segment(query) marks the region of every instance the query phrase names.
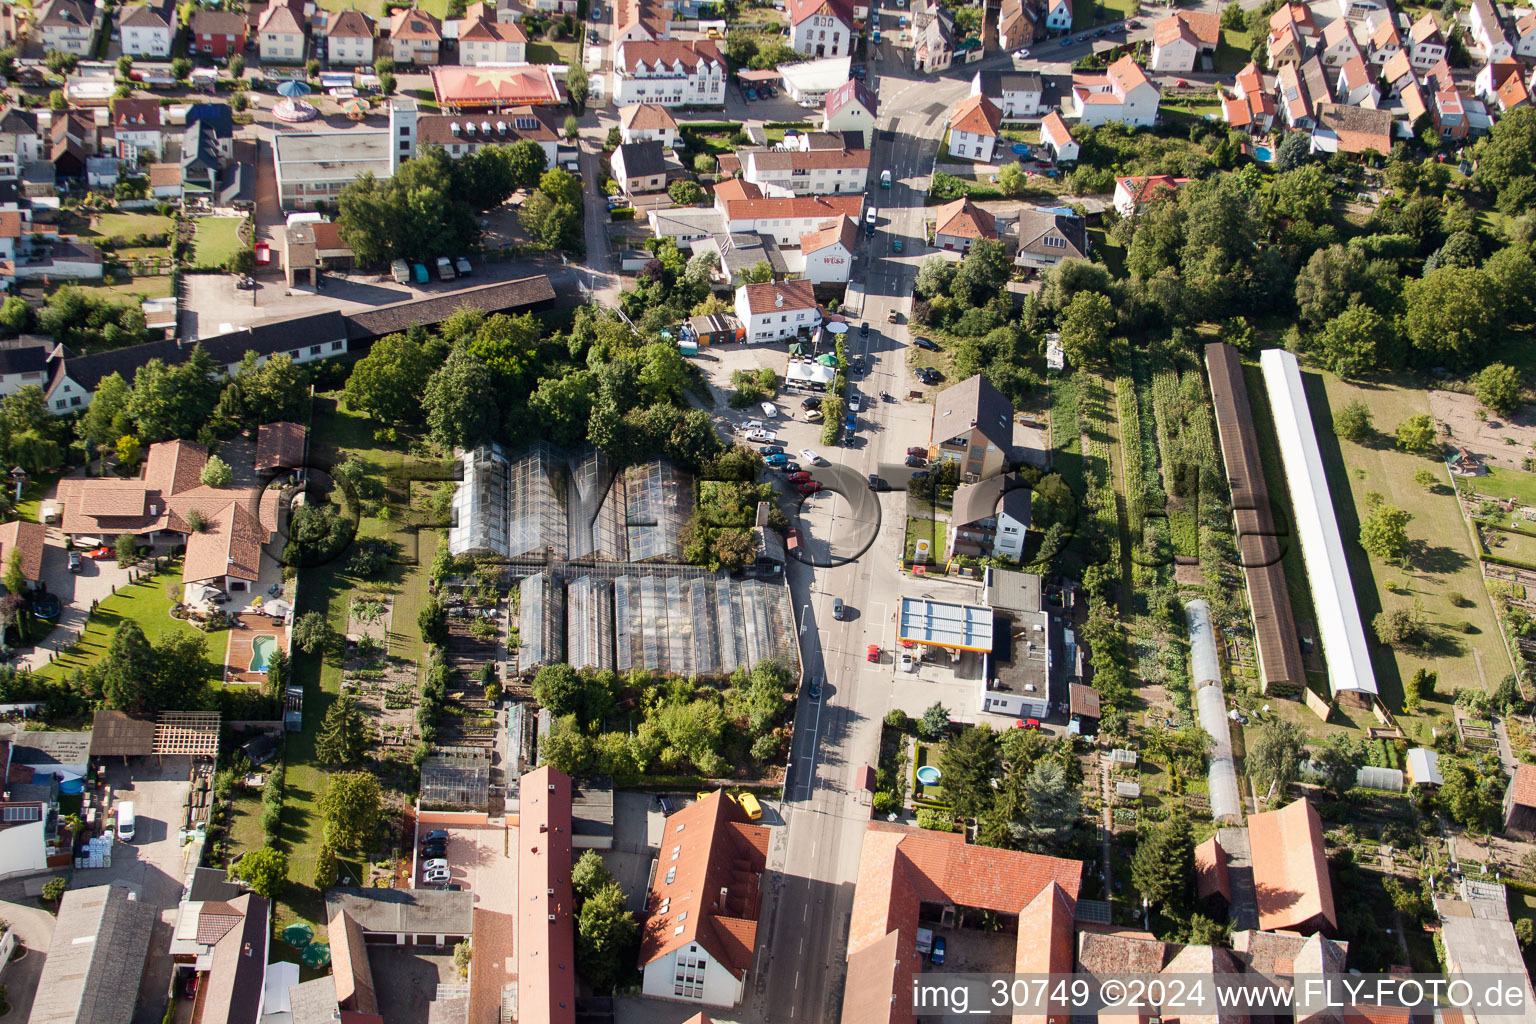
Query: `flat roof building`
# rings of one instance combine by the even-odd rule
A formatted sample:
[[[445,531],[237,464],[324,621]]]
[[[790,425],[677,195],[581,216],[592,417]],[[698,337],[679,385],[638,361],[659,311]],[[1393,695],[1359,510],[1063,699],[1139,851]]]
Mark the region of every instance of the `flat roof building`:
[[[981,606],[931,600],[926,598],[902,597],[898,625],[898,640],[961,651],[990,652],[993,647],[993,614],[991,609]]]

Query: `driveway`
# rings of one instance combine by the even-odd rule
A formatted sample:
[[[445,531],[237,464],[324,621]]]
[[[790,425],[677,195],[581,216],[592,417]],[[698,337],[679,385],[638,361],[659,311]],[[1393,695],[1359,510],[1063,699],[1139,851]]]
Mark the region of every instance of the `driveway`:
[[[10,923],[18,938],[18,959],[14,958],[4,966],[0,978],[6,989],[7,998],[16,1021],[28,1019],[40,976],[54,932],[55,918],[51,913],[34,905],[0,902],[0,918]]]
[[[187,876],[194,867],[194,848],[178,842],[178,830],[185,824],[186,800],[190,791],[188,759],[168,756],[161,765],[151,758],[132,758],[126,767],[119,762],[107,764],[109,808],[129,799],[135,804],[136,838],[133,843],[114,843],[110,868],[76,870],[71,879],[71,889],[120,882],[134,888],[138,899],[155,907],[157,915],[133,1024],[160,1024],[173,969],[168,950],[176,912]]]
[[[68,554],[63,533],[56,527],[49,526],[42,564],[42,581],[48,592],[58,597],[63,605],[57,627],[37,645],[19,656],[19,662],[34,670],[47,666],[55,654],[71,646],[83,631],[93,602],[103,600],[112,595],[114,587],[128,584],[128,570],[118,567],[115,558],[99,559],[82,558],[81,572],[72,574],[68,569]]]

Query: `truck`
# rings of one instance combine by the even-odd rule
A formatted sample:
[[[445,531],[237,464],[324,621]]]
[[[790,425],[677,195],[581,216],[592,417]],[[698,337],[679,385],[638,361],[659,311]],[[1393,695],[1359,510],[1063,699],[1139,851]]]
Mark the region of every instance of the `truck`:
[[[918,953],[925,956],[930,953],[933,947],[933,940],[934,936],[931,929],[923,928],[918,928],[916,935],[916,949]]]
[[[892,172],[889,168],[882,171],[880,180],[881,188],[888,189],[892,187]]]
[[[403,285],[409,283],[411,276],[409,266],[405,260],[401,259],[397,259],[391,263],[391,272],[395,282]]]
[[[136,828],[135,809],[132,801],[124,801],[118,804],[116,815],[116,831],[117,839],[121,842],[130,843],[134,840]]]
[[[455,273],[452,262],[448,257],[437,257],[436,264],[439,278],[446,281],[455,279]]]

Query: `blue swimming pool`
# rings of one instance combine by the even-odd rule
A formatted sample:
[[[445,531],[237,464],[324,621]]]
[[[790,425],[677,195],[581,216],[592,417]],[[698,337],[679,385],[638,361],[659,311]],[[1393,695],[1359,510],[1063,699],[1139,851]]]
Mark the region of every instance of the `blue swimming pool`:
[[[276,646],[276,638],[270,635],[261,635],[254,638],[252,642],[252,659],[250,665],[250,672],[266,672],[269,666],[271,658]]]
[[[1274,156],[1268,147],[1260,146],[1255,148],[1255,158],[1262,162],[1270,162]]]

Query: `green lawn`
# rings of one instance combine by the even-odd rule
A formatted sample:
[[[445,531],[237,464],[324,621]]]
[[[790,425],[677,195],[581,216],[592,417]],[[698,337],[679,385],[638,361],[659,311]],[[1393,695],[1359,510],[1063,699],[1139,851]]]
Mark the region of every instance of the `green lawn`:
[[[1077,32],[1097,24],[1119,21],[1135,17],[1140,7],[1138,0],[1099,0],[1097,4],[1081,3],[1074,7],[1073,31]]]
[[[331,11],[341,11],[351,9],[356,9],[378,19],[385,13],[385,0],[329,0],[319,0],[319,6],[323,9]],[[440,19],[447,17],[448,0],[418,0],[416,5],[419,10],[432,14]],[[406,6],[396,2],[393,6]]]
[[[222,268],[240,246],[239,231],[246,218],[237,217],[206,217],[197,219],[197,228],[194,240],[193,266],[204,269]]]
[[[1506,889],[1511,922],[1515,923],[1522,919],[1536,919],[1536,895],[1519,891],[1511,886]],[[1536,971],[1536,943],[1523,952],[1528,972]]]
[[[175,224],[171,217],[147,213],[128,212],[103,214],[96,217],[90,230],[81,234],[91,235],[108,238],[117,236],[128,238],[138,235],[152,235],[170,232]]]
[[[1374,663],[1382,696],[1395,712],[1401,705],[1401,682],[1421,666],[1439,672],[1439,677],[1457,686],[1494,686],[1512,670],[1481,575],[1474,546],[1440,460],[1408,454],[1383,441],[1361,446],[1335,437],[1329,410],[1357,400],[1369,406],[1377,431],[1390,430],[1407,417],[1430,412],[1426,395],[1421,389],[1384,381],[1360,388],[1329,375],[1307,375],[1308,394],[1363,619],[1368,623],[1380,609],[1420,601],[1436,635],[1433,642],[1421,651],[1398,651],[1382,646],[1373,647]],[[1380,493],[1386,502],[1413,514],[1407,530],[1416,549],[1407,572],[1369,558],[1357,544],[1359,519],[1365,514],[1367,494]],[[1416,471],[1426,467],[1447,483],[1431,492],[1411,479]],[[1452,633],[1446,625],[1470,621],[1475,633]],[[1470,600],[1471,607],[1455,607],[1446,595],[1455,592]],[[1391,595],[1383,584],[1394,579],[1404,590]]]
[[[21,501],[16,504],[15,511],[18,519],[29,522],[37,522],[41,504],[48,491],[52,488],[62,475],[61,471],[29,478],[22,491]]]
[[[946,523],[941,520],[921,517],[908,517],[904,556],[909,559],[914,558],[917,541],[921,539],[930,540],[930,564],[939,564],[943,558],[946,544]]]
[[[1500,498],[1513,498],[1525,505],[1536,506],[1536,474],[1498,467],[1489,467],[1487,475],[1467,479],[1465,484],[1477,493],[1490,495]]]
[[[51,682],[60,682],[72,671],[89,667],[103,656],[117,627],[123,622],[131,620],[137,623],[151,643],[170,633],[187,633],[206,639],[211,672],[216,680],[221,678],[229,633],[222,631],[204,634],[183,620],[172,618],[169,613],[173,601],[167,596],[167,584],[181,588],[179,564],[170,571],[157,574],[119,589],[101,603],[89,620],[82,639],[39,672],[41,676]]]
[[[1090,251],[1096,254],[1116,280],[1125,277],[1124,266],[1127,250],[1110,238],[1107,231],[1102,228],[1093,228],[1088,230]]]
[[[529,42],[526,47],[526,60],[531,63],[567,65],[579,58],[579,44],[568,40],[559,42]]]
[[[92,294],[119,302],[134,303],[146,299],[167,297],[171,295],[171,275],[134,276],[126,271],[118,271],[110,278],[104,278],[102,284],[83,281],[71,281],[71,285],[89,290]]]
[[[1234,74],[1241,70],[1251,61],[1253,44],[1249,33],[1230,29],[1222,29],[1220,39],[1215,58],[1215,69],[1220,74]]]

